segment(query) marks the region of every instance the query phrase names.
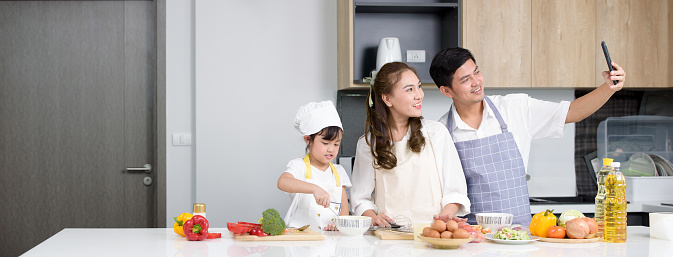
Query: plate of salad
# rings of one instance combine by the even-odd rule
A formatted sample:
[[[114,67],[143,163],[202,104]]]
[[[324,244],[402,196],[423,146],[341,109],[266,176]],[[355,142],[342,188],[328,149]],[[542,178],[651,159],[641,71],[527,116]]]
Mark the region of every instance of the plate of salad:
[[[506,227],[499,229],[495,234],[486,234],[485,238],[497,243],[506,244],[526,244],[535,241],[539,240],[539,237],[530,235],[527,231],[525,231],[519,227],[508,228]]]

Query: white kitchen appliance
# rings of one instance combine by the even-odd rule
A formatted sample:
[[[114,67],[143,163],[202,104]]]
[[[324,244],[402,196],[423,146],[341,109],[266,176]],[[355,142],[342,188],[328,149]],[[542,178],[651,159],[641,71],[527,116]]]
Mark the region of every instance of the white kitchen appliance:
[[[387,63],[392,62],[401,62],[402,58],[400,44],[399,39],[395,37],[387,37],[381,39],[378,47],[377,54],[376,67],[376,71],[380,70],[381,67]]]
[[[673,157],[673,117],[639,115],[641,116],[610,117],[600,123],[597,132],[597,158],[611,158],[622,163],[622,171],[626,177],[626,200],[632,202],[653,201],[657,202],[673,200]]]

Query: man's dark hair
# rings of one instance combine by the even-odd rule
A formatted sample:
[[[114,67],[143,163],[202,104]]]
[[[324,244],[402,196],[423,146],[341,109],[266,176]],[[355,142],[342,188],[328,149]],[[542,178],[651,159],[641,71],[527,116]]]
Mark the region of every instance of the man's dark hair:
[[[451,48],[447,48],[436,54],[432,61],[429,72],[437,87],[446,86],[452,89],[452,83],[453,77],[457,69],[461,67],[466,62],[471,59],[476,65],[476,60],[469,50],[458,47]]]

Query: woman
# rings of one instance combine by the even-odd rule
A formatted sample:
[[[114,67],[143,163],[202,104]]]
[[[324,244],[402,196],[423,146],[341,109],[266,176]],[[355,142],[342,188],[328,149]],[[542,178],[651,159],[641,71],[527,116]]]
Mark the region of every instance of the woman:
[[[466,182],[458,155],[450,135],[445,127],[440,122],[423,120],[421,107],[424,95],[416,70],[412,67],[400,62],[393,62],[383,66],[378,73],[370,91],[365,133],[358,142],[352,177],[351,200],[353,214],[372,217],[372,225],[389,227],[394,222],[393,218],[402,217],[414,220],[428,220],[435,216],[445,219],[456,216],[463,216],[469,213],[470,203],[467,194]]]

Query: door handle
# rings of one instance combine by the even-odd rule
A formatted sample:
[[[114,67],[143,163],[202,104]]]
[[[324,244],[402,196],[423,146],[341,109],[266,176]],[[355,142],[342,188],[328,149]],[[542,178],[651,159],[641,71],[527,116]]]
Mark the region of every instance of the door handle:
[[[152,171],[152,167],[150,164],[146,164],[142,167],[127,167],[126,170],[130,172],[141,172],[141,171],[146,173],[150,173]]]

